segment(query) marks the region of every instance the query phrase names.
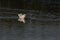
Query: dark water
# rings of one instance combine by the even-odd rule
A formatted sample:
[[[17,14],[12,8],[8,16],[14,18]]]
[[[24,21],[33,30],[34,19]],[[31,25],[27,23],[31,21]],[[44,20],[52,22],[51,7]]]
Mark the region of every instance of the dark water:
[[[18,22],[16,19],[7,19],[1,20],[0,18],[0,40],[60,40],[60,21],[53,21],[54,19],[51,21],[45,20],[47,19],[39,20],[30,20],[32,19],[26,20],[26,23],[25,24],[23,23]],[[39,12],[41,13],[38,12],[33,12],[29,11],[25,12],[27,11],[23,12],[25,11],[19,10],[15,10],[17,11],[13,10],[9,9],[10,10],[6,9],[4,9],[2,10],[1,8],[0,13],[0,17],[3,16],[3,17],[8,16],[6,17],[10,16],[10,17],[14,15],[14,16],[18,16],[16,15],[21,12],[22,11],[22,12],[30,15],[29,18],[31,15],[29,14],[34,14],[33,17],[32,17],[30,18],[34,18],[34,17],[40,19],[41,18],[45,18],[44,14],[45,15],[47,14],[43,13]],[[52,17],[50,15],[47,16]],[[18,13],[18,11],[19,11],[19,12]],[[3,12],[4,12],[4,13],[3,14]],[[35,16],[36,15],[38,16]]]
[[[43,21],[32,21],[32,23],[30,22],[26,22],[25,24],[21,23],[16,20],[14,21],[15,20],[9,21],[4,20],[6,21],[1,20],[3,21],[0,20],[0,40],[60,40],[60,22],[56,21],[58,22],[51,22],[47,21],[49,22]]]

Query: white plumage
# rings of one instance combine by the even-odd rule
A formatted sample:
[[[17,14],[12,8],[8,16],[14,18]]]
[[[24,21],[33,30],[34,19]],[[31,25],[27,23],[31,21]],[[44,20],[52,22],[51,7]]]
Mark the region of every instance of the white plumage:
[[[18,21],[25,23],[25,20],[26,14],[21,14],[23,13],[19,14],[18,13],[19,18]]]

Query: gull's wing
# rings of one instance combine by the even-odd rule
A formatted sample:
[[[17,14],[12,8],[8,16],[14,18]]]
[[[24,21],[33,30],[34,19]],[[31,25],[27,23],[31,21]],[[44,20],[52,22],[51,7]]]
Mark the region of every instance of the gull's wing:
[[[20,17],[25,18],[26,14],[25,14]]]
[[[18,14],[18,16],[22,16],[22,14]]]
[[[23,18],[22,22],[25,23],[25,20]]]
[[[18,14],[19,18],[25,18],[26,14],[21,15],[23,14]]]

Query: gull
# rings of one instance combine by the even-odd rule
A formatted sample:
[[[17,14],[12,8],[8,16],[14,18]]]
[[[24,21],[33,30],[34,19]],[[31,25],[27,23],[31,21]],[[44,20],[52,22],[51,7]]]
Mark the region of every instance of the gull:
[[[26,14],[21,14],[23,13],[19,14],[18,15],[19,18],[18,21],[25,23],[25,20]]]

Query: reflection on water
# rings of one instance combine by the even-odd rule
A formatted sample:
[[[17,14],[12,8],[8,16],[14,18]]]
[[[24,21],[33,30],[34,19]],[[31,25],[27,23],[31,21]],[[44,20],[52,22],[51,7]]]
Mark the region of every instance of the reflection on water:
[[[28,22],[27,22],[24,24],[19,22],[15,20],[16,21],[0,21],[0,40],[21,40],[19,39],[24,40],[56,40],[54,39],[59,40],[60,38],[59,39],[60,35],[60,27],[58,26],[60,26],[59,23],[60,22],[50,22],[36,21],[32,21],[32,23]]]

